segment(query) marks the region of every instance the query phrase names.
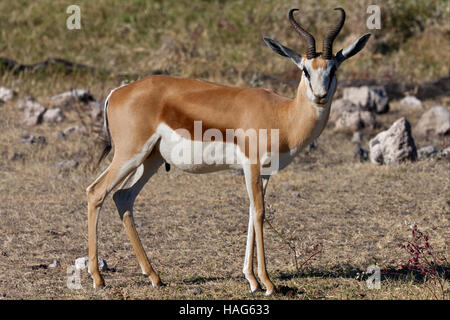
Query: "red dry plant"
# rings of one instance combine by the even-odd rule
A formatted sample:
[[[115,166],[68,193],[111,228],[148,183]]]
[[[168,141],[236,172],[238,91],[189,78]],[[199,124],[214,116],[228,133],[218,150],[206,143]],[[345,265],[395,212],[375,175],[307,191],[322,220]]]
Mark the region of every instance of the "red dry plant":
[[[411,234],[412,236],[410,240],[406,240],[398,245],[401,248],[407,251],[409,255],[409,259],[406,263],[402,264],[402,268],[412,270],[410,271],[420,273],[424,278],[424,284],[429,291],[431,292],[435,299],[439,299],[437,295],[441,296],[441,299],[445,299],[445,289],[446,279],[445,268],[441,265],[448,265],[447,259],[443,256],[435,252],[429,241],[430,239],[428,234],[426,234],[419,230],[417,224],[413,224]]]

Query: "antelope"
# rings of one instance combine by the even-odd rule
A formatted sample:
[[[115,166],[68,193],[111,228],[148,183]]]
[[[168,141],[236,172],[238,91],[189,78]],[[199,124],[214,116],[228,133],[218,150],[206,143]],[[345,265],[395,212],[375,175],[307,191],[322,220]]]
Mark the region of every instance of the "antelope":
[[[254,246],[256,241],[257,273],[260,280],[269,296],[277,290],[267,274],[263,240],[264,196],[270,176],[288,165],[297,154],[317,138],[325,128],[329,115],[331,102],[337,86],[336,71],[343,62],[363,49],[370,36],[365,34],[349,46],[333,55],[333,43],[343,26],[346,12],[341,8],[335,8],[341,16],[324,38],[322,52],[316,52],[315,38],[294,19],[294,12],[299,9],[291,9],[288,15],[289,21],[307,45],[305,57],[269,38],[262,39],[277,54],[292,61],[303,73],[294,99],[283,97],[269,90],[259,88],[231,87],[199,80],[179,78],[166,75],[153,75],[112,90],[105,101],[104,112],[104,123],[108,142],[99,160],[99,164],[115,145],[113,160],[104,172],[87,188],[88,212],[88,246],[89,268],[93,281],[94,288],[103,287],[105,283],[98,269],[97,250],[97,229],[99,213],[106,196],[118,185],[118,189],[112,196],[144,276],[149,277],[153,286],[158,287],[163,285],[159,276],[152,267],[137,233],[133,216],[133,204],[140,191],[162,164],[172,165],[184,171],[194,173],[204,173],[239,167],[244,171],[245,183],[249,198],[249,220],[243,271],[253,293],[262,288],[253,271]],[[228,143],[203,139],[202,135],[195,137],[194,125],[197,120],[202,122],[202,132],[215,128],[222,133],[229,129],[239,131],[237,138],[244,138],[248,130],[271,130],[266,138],[257,137],[257,143],[265,142],[267,152],[259,153],[251,162],[248,145],[237,144],[234,140]],[[175,162],[174,151],[180,143],[195,150],[195,144],[201,145],[230,146],[237,158],[234,164],[224,164],[221,160],[180,163]],[[278,159],[278,167],[262,173],[269,163]],[[273,142],[273,130],[277,130],[277,141]],[[189,135],[179,135],[179,129]],[[175,144],[173,136],[180,138]],[[218,152],[216,158],[224,156]]]

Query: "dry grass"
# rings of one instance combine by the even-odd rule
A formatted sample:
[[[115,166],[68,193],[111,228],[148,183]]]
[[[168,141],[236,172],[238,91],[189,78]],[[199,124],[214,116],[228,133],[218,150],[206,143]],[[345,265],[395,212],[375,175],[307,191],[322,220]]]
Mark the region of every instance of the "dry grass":
[[[104,69],[111,73],[147,74],[157,69],[163,69],[182,76],[216,78],[225,72],[235,76],[245,73],[283,74],[295,70],[294,66],[274,57],[272,52],[263,44],[262,35],[269,36],[303,53],[304,44],[292,29],[286,17],[288,10],[298,6],[301,10],[301,21],[316,37],[319,52],[324,34],[337,14],[332,9],[338,6],[344,7],[347,12],[346,24],[335,44],[336,51],[349,44],[364,33],[371,32],[374,36],[359,58],[348,61],[341,73],[345,78],[380,77],[423,81],[447,75],[450,71],[448,62],[450,58],[449,50],[438,50],[450,46],[448,2],[444,0],[390,1],[317,0],[313,1],[252,1],[244,0],[222,1],[199,1],[175,0],[155,1],[83,0],[77,2],[81,9],[82,30],[66,30],[66,23],[68,2],[60,0],[50,0],[38,1],[23,0],[19,1],[1,1],[0,6],[0,55],[14,59],[22,63],[37,63],[49,57],[58,57]],[[368,30],[366,26],[367,8],[371,3],[380,5],[382,23],[381,30]]]
[[[160,170],[138,197],[135,207],[136,220],[141,239],[154,266],[168,287],[153,290],[148,279],[143,278],[111,198],[105,202],[99,225],[99,253],[115,271],[104,273],[108,288],[94,291],[85,271],[82,275],[83,290],[68,290],[66,269],[79,257],[87,255],[87,221],[85,189],[99,173],[90,171],[99,148],[95,134],[57,139],[57,131],[80,122],[79,114],[66,110],[67,120],[62,124],[25,128],[22,123],[22,112],[16,108],[13,101],[0,106],[0,219],[0,299],[263,299],[263,294],[247,295],[248,285],[241,272],[243,262],[248,218],[248,201],[242,177],[223,172],[206,175],[189,175],[173,169],[170,173]],[[395,269],[408,257],[395,246],[408,234],[404,221],[415,222],[430,235],[432,244],[443,254],[449,254],[450,173],[448,160],[436,158],[392,166],[379,166],[353,162],[353,146],[348,135],[334,133],[330,125],[318,140],[318,149],[304,153],[284,171],[272,178],[267,191],[268,217],[274,226],[301,251],[320,243],[324,251],[298,274],[286,243],[269,227],[265,227],[266,250],[269,272],[276,285],[291,289],[287,292],[267,299],[432,299],[421,279],[391,274],[383,278],[380,290],[369,290],[359,274],[372,264]],[[282,74],[288,78],[300,76],[291,64],[276,57],[261,43],[261,34],[269,35],[294,48],[303,49],[289,26],[286,17],[287,9],[300,5],[295,1],[132,1],[79,1],[82,11],[82,30],[69,32],[65,27],[66,1],[23,1],[0,1],[0,55],[26,63],[33,63],[54,56],[112,71],[108,76],[77,74],[0,74],[0,85],[15,89],[21,97],[32,95],[46,105],[50,96],[74,88],[87,88],[99,99],[120,82],[114,75],[124,73],[144,75],[156,69],[168,69],[171,73],[237,85],[261,85],[249,82],[247,74]],[[384,28],[375,32],[378,40],[394,45],[392,38],[399,27],[395,22],[404,22],[417,38],[406,35],[398,47],[384,55],[378,53],[376,41],[339,71],[340,79],[382,76],[412,81],[432,78],[449,74],[449,50],[435,50],[448,47],[448,7],[445,1],[418,0],[416,7],[409,1],[373,1],[382,5]],[[302,19],[317,36],[318,44],[328,23],[324,11],[342,4],[348,12],[347,23],[335,47],[341,47],[366,31],[364,23],[368,1],[320,1],[302,2]],[[364,133],[366,141],[401,116],[406,116],[414,126],[421,112],[406,113],[395,101],[389,114],[377,117],[378,129]],[[48,144],[40,147],[19,143],[23,132],[46,136]],[[66,172],[59,172],[54,165],[63,158],[80,161],[79,167]],[[58,259],[63,266],[53,269],[32,268],[49,262]],[[430,143],[440,148],[448,141],[415,140],[419,148]],[[295,89],[281,84],[273,89],[290,97]],[[450,107],[450,99],[425,101],[427,109],[437,103]],[[25,154],[24,162],[7,160],[12,151]],[[423,31],[418,30],[410,18],[423,16]]]
[[[105,290],[93,290],[87,274],[83,273],[81,290],[68,290],[66,269],[77,258],[87,255],[87,222],[85,189],[100,172],[89,172],[98,148],[94,136],[71,137],[65,141],[56,138],[57,131],[78,122],[76,113],[67,111],[68,121],[58,125],[45,124],[27,129],[21,125],[22,112],[9,102],[2,107],[0,146],[0,209],[1,223],[0,297],[34,299],[245,299],[265,298],[262,293],[254,296],[247,295],[248,286],[241,273],[247,227],[248,201],[242,177],[223,172],[206,175],[189,175],[174,169],[168,174],[162,168],[138,197],[135,208],[138,230],[154,266],[168,286],[161,289],[153,289],[147,279],[142,278],[132,250],[112,201],[108,198],[100,217],[99,253],[115,271],[103,273],[108,286]],[[404,221],[415,222],[431,236],[432,243],[442,253],[448,255],[449,223],[449,160],[435,158],[401,165],[383,166],[353,162],[353,147],[347,134],[336,134],[330,126],[318,140],[318,149],[303,154],[284,171],[272,178],[267,191],[268,216],[278,231],[298,244],[301,250],[321,242],[324,251],[299,275],[286,245],[266,224],[266,249],[269,272],[275,283],[293,289],[288,295],[276,295],[272,299],[428,299],[432,298],[421,282],[408,276],[383,278],[381,290],[369,290],[357,275],[373,264],[394,269],[407,258],[396,246],[408,233]],[[70,81],[43,80],[47,86],[27,78],[20,85],[43,101],[50,95],[83,83],[86,79],[74,79]],[[394,101],[391,113],[378,117],[379,129],[364,133],[367,139],[402,115],[406,116],[414,126],[421,113],[405,113]],[[20,135],[25,132],[46,135],[49,144],[41,147],[20,144]],[[64,174],[53,167],[60,159],[76,159],[81,166]],[[37,265],[50,263],[55,259],[61,261],[62,267],[54,269],[32,269]],[[25,161],[9,161],[6,156],[13,151],[25,153]],[[426,101],[427,108],[437,103],[449,105],[448,98],[440,101]],[[93,94],[98,98],[104,89],[92,85]],[[418,147],[430,142],[417,140]],[[438,148],[443,141],[432,141]],[[114,84],[106,82],[105,89]]]

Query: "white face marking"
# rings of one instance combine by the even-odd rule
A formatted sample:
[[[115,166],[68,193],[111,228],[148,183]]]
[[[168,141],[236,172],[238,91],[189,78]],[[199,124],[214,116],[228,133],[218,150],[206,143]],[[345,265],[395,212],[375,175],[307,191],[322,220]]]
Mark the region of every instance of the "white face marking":
[[[332,94],[334,93],[333,86],[335,86],[335,78],[333,74],[331,74],[333,68],[336,68],[335,62],[332,60],[328,62],[326,68],[318,67],[320,68],[314,69],[312,66],[312,60],[305,59],[303,64],[304,68],[309,75],[309,79],[304,73],[307,95],[308,97],[314,104],[318,104],[321,108],[322,107],[331,100]],[[331,75],[333,78],[329,79]]]

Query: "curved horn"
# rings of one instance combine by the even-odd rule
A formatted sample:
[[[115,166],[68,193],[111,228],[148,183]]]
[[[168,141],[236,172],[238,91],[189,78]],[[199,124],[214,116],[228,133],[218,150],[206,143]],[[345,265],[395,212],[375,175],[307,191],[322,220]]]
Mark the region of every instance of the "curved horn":
[[[341,30],[344,24],[346,15],[344,9],[340,8],[336,8],[333,10],[337,10],[341,12],[341,16],[339,22],[332,28],[330,30],[324,39],[323,44],[323,50],[322,57],[327,60],[331,59],[333,55],[333,51],[332,49],[333,43],[335,39]]]
[[[300,10],[298,9],[291,9],[289,12],[289,20],[292,25],[297,32],[304,38],[307,43],[307,54],[306,52],[307,59],[311,59],[315,57],[316,55],[316,50],[315,41],[314,37],[295,21],[293,14],[294,12]]]

